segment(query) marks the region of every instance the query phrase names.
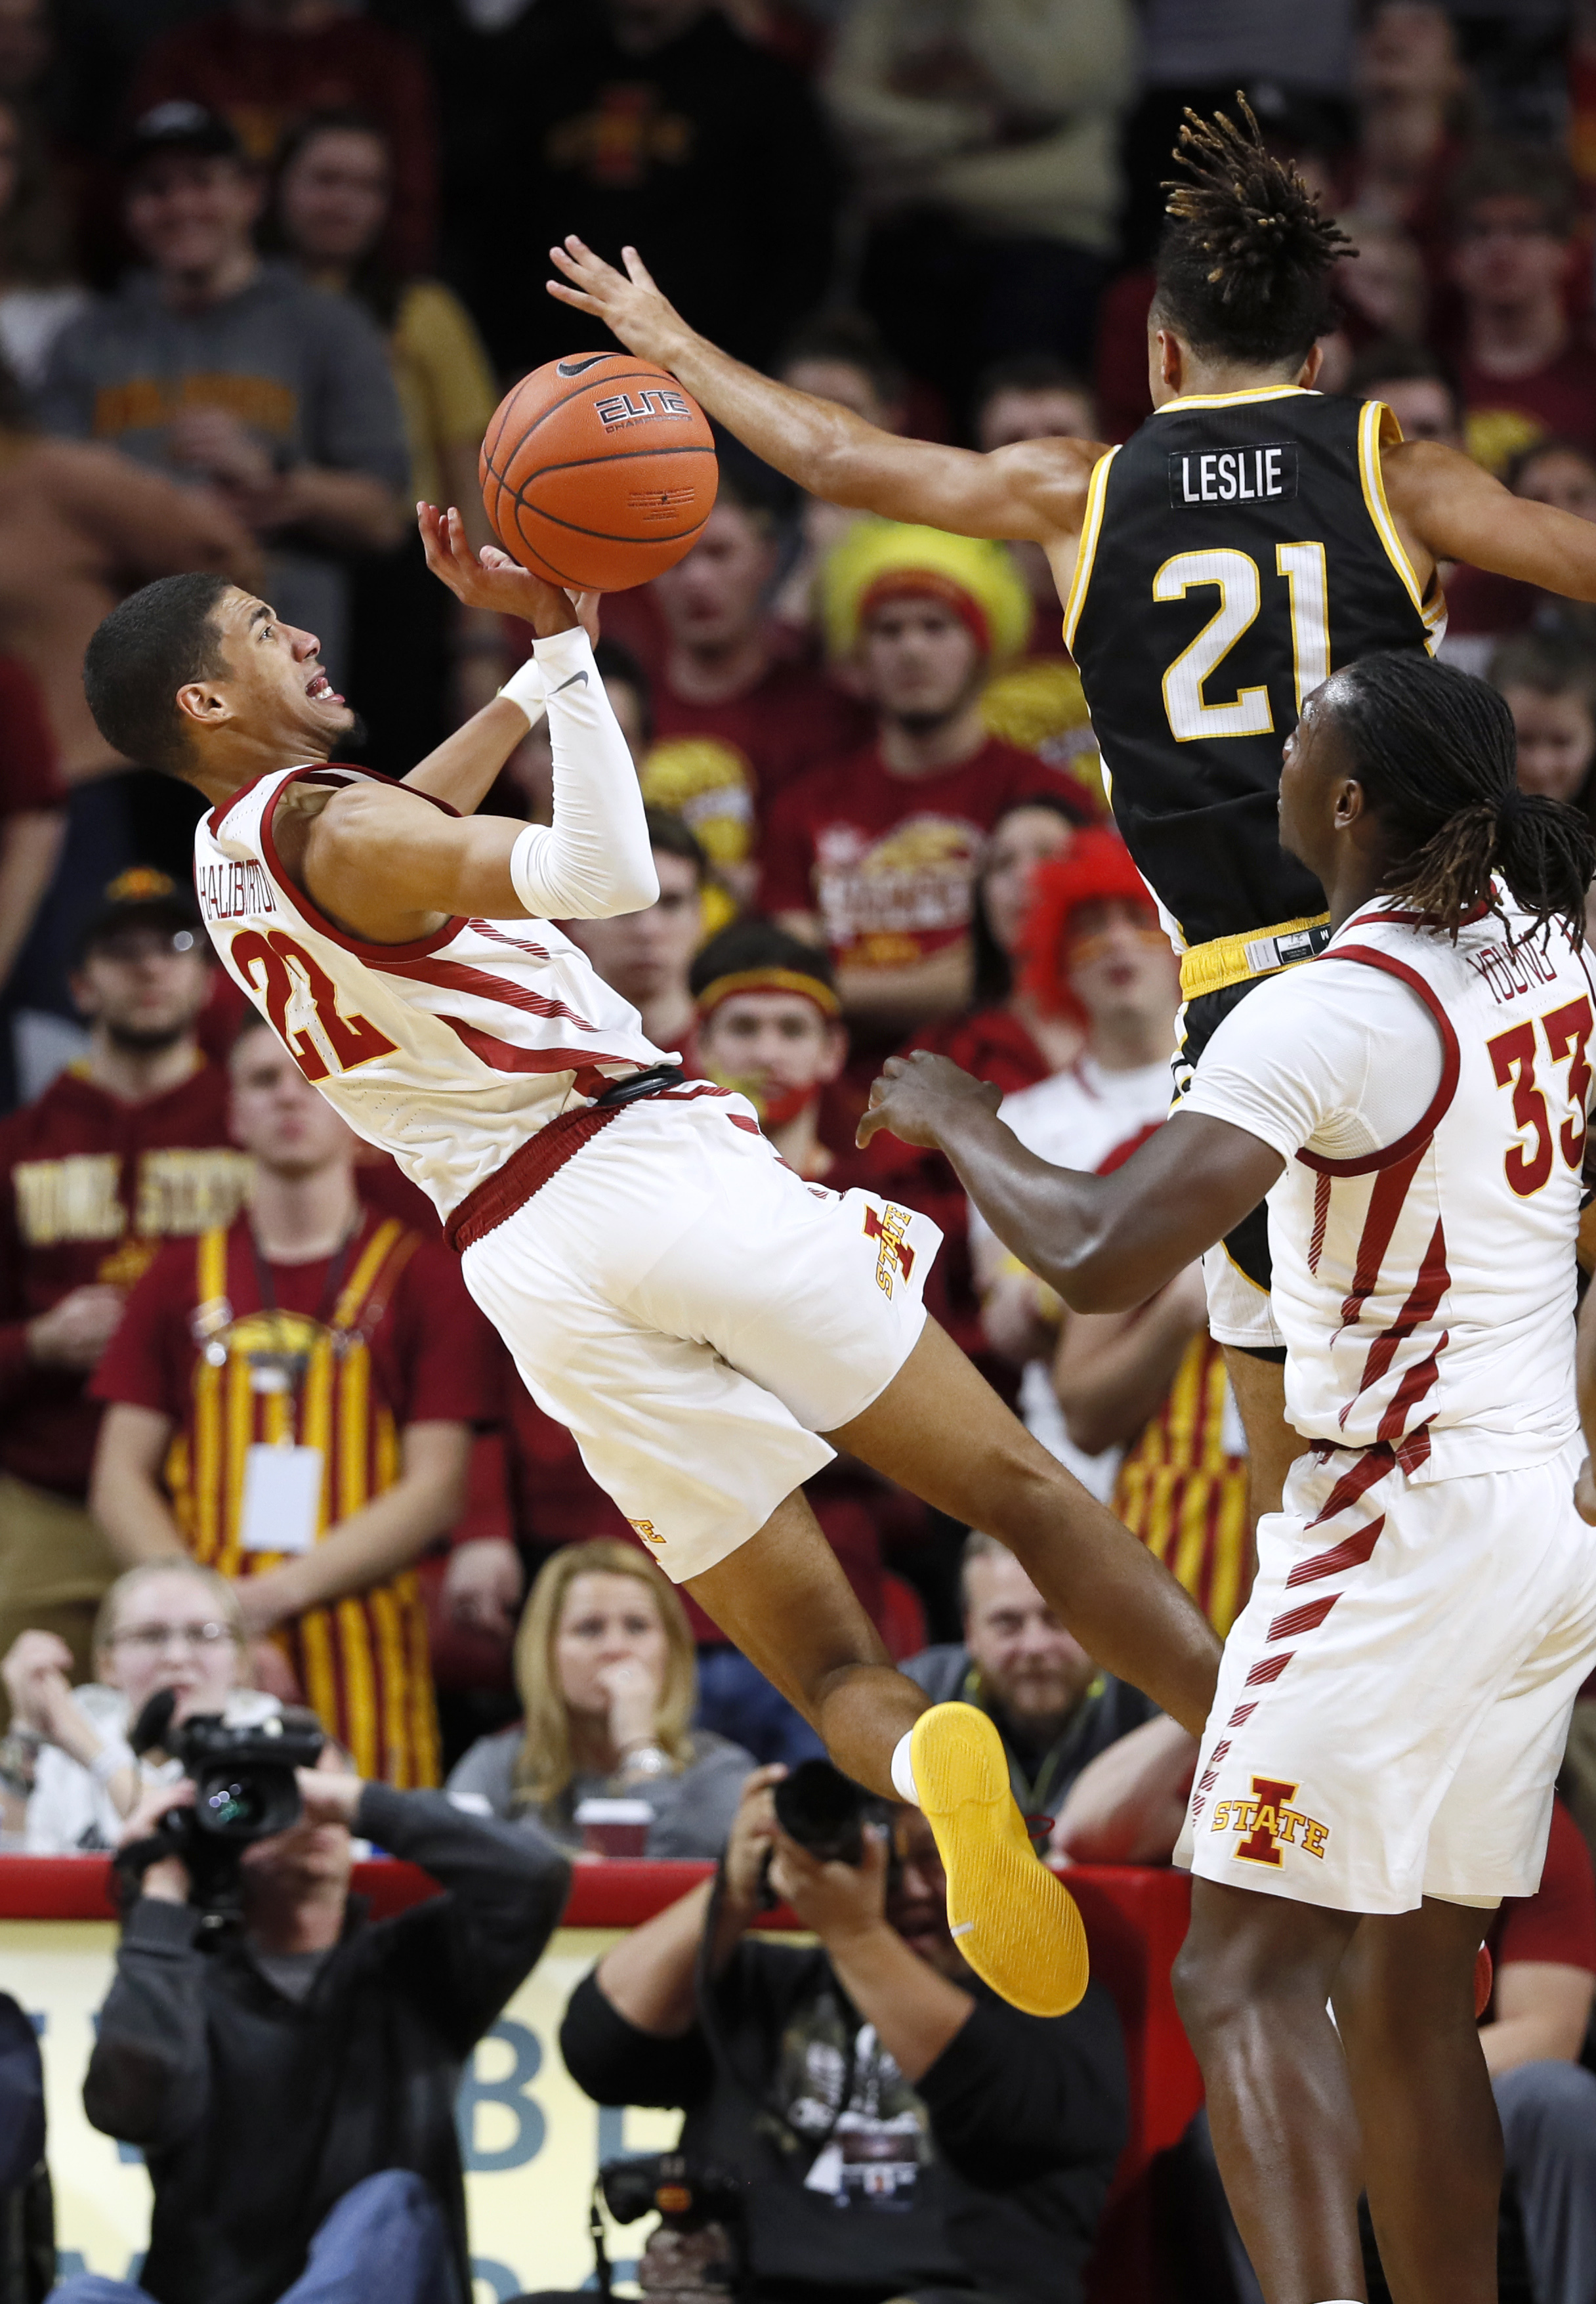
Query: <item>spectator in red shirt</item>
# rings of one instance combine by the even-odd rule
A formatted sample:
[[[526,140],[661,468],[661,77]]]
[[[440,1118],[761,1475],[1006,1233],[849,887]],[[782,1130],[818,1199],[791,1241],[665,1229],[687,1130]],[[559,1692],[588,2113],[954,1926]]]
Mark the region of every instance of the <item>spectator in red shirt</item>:
[[[1569,304],[1575,266],[1585,258],[1583,244],[1574,238],[1575,184],[1566,163],[1550,151],[1486,150],[1461,170],[1454,185],[1451,276],[1464,301],[1464,325],[1457,373],[1467,412],[1468,451],[1491,472],[1501,473],[1516,453],[1550,433],[1596,447],[1596,393],[1588,333],[1570,318]]]
[[[385,252],[401,275],[423,271],[432,258],[437,169],[430,78],[424,56],[410,38],[375,21],[352,0],[233,0],[198,21],[179,24],[148,50],[134,86],[130,109],[134,117],[172,99],[185,99],[227,116],[253,162],[265,166],[291,126],[312,114],[359,108],[381,128],[393,158],[393,195]]]
[[[1486,1938],[1494,1961],[1494,1993],[1480,2035],[1503,2128],[1507,2175],[1516,2190],[1535,2304],[1586,2304],[1596,2292],[1596,2076],[1580,2063],[1596,1994],[1596,1876],[1589,1850],[1566,1806],[1555,1800],[1545,1864],[1538,1893],[1503,1903]]]
[[[490,1328],[467,1296],[451,1252],[360,1200],[353,1133],[304,1079],[275,1034],[251,1016],[230,1057],[231,1128],[253,1161],[249,1211],[166,1250],[137,1287],[94,1382],[95,1396],[110,1403],[96,1455],[90,1500],[122,1563],[191,1555],[234,1580],[247,1631],[258,1641],[274,1633],[299,1688],[364,1775],[409,1789],[438,1783],[440,1757],[424,1614],[412,1563],[460,1512],[473,1425],[497,1411],[502,1373]]]
[[[231,1221],[241,1199],[246,1165],[227,1138],[225,1080],[198,1052],[194,1024],[207,997],[209,947],[195,911],[162,875],[123,874],[86,935],[72,991],[92,1026],[89,1052],[37,1101],[0,1123],[0,1653],[28,1627],[56,1632],[72,1648],[77,1677],[88,1676],[91,1622],[117,1565],[84,1501],[100,1411],[85,1387],[121,1317],[125,1293],[153,1258],[163,1237]]]
[[[773,515],[731,467],[724,467],[715,507],[694,550],[650,588],[667,636],[651,682],[655,738],[641,769],[646,799],[679,813],[692,826],[712,861],[745,901],[753,893],[759,826],[777,794],[809,767],[865,741],[869,715],[819,673],[781,655],[766,605],[779,559]]]
[[[789,931],[829,946],[845,1014],[855,1027],[856,1050],[889,1046],[915,1025],[965,1009],[972,989],[970,928],[975,878],[985,837],[1001,814],[1030,793],[1049,793],[1087,823],[1094,805],[1079,786],[1034,757],[988,735],[982,718],[982,692],[993,665],[1010,660],[1023,648],[1032,616],[1029,597],[1005,547],[874,520],[861,523],[829,561],[823,581],[828,640],[837,659],[850,659],[878,719],[875,742],[799,778],[772,810],[760,902]]]

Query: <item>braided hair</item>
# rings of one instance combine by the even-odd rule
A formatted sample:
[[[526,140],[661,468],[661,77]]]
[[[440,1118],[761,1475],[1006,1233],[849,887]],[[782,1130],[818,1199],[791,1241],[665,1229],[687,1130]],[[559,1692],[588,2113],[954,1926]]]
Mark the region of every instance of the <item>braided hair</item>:
[[[1241,127],[1221,112],[1205,120],[1188,108],[1173,158],[1192,181],[1165,183],[1168,218],[1156,258],[1155,311],[1198,351],[1266,368],[1305,360],[1316,339],[1336,325],[1330,281],[1334,264],[1353,244],[1335,223],[1325,216],[1293,164],[1268,151],[1251,108],[1238,91]]]
[[[1322,700],[1350,752],[1352,767],[1397,850],[1381,885],[1456,939],[1460,927],[1482,904],[1500,917],[1503,910],[1492,879],[1498,876],[1538,930],[1560,920],[1577,946],[1583,939],[1586,892],[1596,874],[1596,838],[1583,816],[1563,802],[1518,789],[1515,724],[1504,699],[1483,682],[1414,650],[1366,656],[1337,673]]]

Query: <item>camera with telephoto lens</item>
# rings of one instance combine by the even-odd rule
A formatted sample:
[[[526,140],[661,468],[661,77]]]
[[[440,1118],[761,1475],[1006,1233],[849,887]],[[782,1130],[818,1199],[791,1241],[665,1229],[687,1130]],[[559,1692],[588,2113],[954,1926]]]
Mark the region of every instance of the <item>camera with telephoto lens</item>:
[[[612,2268],[605,2250],[599,2198],[614,2222],[625,2225],[653,2211],[661,2218],[637,2271],[644,2296],[671,2294],[680,2304],[744,2294],[747,2263],[744,2243],[745,2189],[737,2178],[708,2167],[696,2168],[680,2153],[670,2153],[611,2161],[599,2168],[591,2215],[598,2289],[604,2298],[612,2296]]]
[[[295,1825],[303,1810],[296,1771],[316,1766],[326,1738],[314,1713],[294,1707],[248,1724],[229,1723],[221,1714],[194,1715],[173,1726],[176,1693],[164,1689],[149,1698],[128,1738],[135,1755],[158,1749],[177,1761],[196,1789],[193,1805],[166,1811],[148,1839],[123,1851],[118,1866],[130,1879],[139,1879],[149,1864],[174,1855],[182,1859],[192,1880],[191,1902],[207,1910],[225,1912],[236,1909],[240,1859],[246,1847]]]

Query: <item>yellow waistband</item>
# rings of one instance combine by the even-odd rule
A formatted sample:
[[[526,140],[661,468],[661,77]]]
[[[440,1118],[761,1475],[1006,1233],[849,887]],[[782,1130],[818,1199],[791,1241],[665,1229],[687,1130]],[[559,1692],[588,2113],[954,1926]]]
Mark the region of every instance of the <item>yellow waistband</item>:
[[[1188,950],[1181,955],[1180,987],[1183,1000],[1189,1001],[1313,959],[1328,940],[1329,913],[1314,916],[1290,920],[1246,935],[1225,936]]]

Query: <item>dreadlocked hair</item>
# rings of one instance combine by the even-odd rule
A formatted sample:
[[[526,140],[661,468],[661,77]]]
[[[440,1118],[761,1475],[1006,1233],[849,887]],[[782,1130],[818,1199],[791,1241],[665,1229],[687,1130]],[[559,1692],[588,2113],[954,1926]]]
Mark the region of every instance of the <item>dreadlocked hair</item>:
[[[1494,881],[1499,877],[1537,932],[1559,920],[1577,947],[1582,941],[1587,889],[1596,873],[1596,838],[1584,817],[1563,802],[1518,789],[1515,724],[1505,699],[1484,682],[1417,652],[1372,654],[1339,671],[1324,694],[1324,703],[1351,754],[1353,770],[1400,851],[1385,874],[1381,891],[1398,897],[1456,941],[1461,925],[1482,907],[1503,914]]]
[[[1338,225],[1324,215],[1293,164],[1269,152],[1249,105],[1237,91],[1242,127],[1220,112],[1206,120],[1188,108],[1172,159],[1193,181],[1166,182],[1168,219],[1157,254],[1155,309],[1196,350],[1266,367],[1305,360],[1316,340],[1336,324],[1329,276],[1341,252],[1353,245]]]

